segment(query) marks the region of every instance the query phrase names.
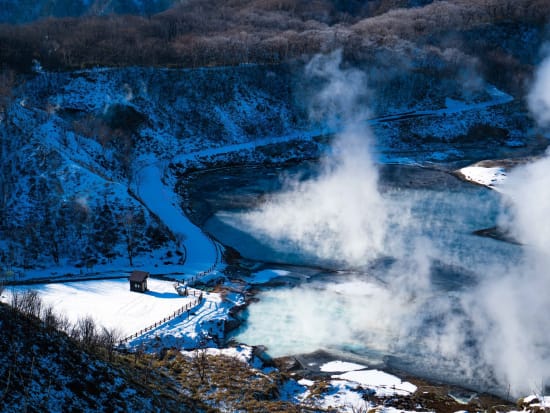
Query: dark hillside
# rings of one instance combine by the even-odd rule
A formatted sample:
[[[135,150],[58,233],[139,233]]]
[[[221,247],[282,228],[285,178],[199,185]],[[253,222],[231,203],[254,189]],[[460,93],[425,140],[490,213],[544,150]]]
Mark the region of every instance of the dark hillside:
[[[25,0],[0,0],[0,23],[14,23],[18,24],[32,22],[41,18],[56,17],[98,16],[127,14],[149,16],[165,11],[179,2],[174,0],[39,0],[35,1]],[[345,13],[352,16],[362,17],[384,13],[393,8],[416,7],[431,3],[431,0],[328,0],[325,5],[334,13]],[[285,7],[284,3],[292,5],[293,3],[288,1],[272,3],[279,8]]]
[[[174,392],[165,385],[162,390],[155,390],[155,386],[160,387],[157,379],[152,374],[148,383],[135,371],[123,366],[116,367],[83,350],[82,343],[78,343],[64,334],[46,325],[48,318],[42,321],[0,303],[0,412],[69,412],[73,411],[116,412],[149,412],[176,411],[176,397]]]

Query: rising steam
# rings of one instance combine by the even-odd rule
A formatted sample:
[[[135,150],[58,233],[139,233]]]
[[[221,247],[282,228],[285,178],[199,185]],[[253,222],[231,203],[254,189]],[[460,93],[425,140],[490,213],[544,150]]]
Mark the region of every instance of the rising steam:
[[[550,57],[547,57],[539,66],[536,72],[533,84],[530,92],[528,95],[528,102],[529,108],[535,119],[540,126],[545,127],[550,126]]]
[[[334,141],[331,155],[322,161],[322,170],[317,178],[304,182],[296,181],[288,183],[286,191],[276,195],[258,210],[244,216],[244,220],[254,233],[285,249],[297,248],[325,260],[339,260],[351,265],[360,265],[382,254],[386,227],[386,209],[377,188],[378,182],[378,173],[371,158],[369,147],[371,134],[364,121],[366,115],[363,102],[366,98],[366,77],[360,70],[341,68],[341,53],[337,52],[327,56],[316,56],[306,68],[306,75],[314,79],[322,87],[313,100],[311,113],[312,119],[327,120],[333,125],[339,125],[344,128]]]
[[[542,159],[514,170],[510,175],[502,189],[505,195],[505,208],[499,223],[515,236],[524,246],[523,262],[505,272],[496,273],[483,285],[480,294],[487,318],[481,328],[488,336],[484,356],[489,361],[501,381],[510,385],[515,392],[543,392],[550,382],[550,336],[545,325],[550,309],[550,215],[550,158],[547,153]],[[540,127],[547,128],[550,124],[550,58],[546,58],[536,72],[533,87],[528,96],[529,107]]]
[[[296,346],[295,351],[304,351],[344,342],[359,343],[391,353],[415,350],[426,365],[432,363],[435,369],[452,371],[451,377],[462,377],[465,382],[474,383],[479,380],[493,383],[517,396],[534,391],[541,391],[550,377],[550,336],[546,325],[550,307],[550,158],[546,158],[512,172],[506,186],[500,222],[523,243],[520,259],[496,264],[493,256],[485,256],[485,265],[476,265],[477,283],[473,288],[443,294],[430,282],[435,257],[449,259],[439,240],[425,240],[421,233],[403,240],[402,230],[416,228],[410,221],[410,207],[397,209],[396,204],[378,191],[378,173],[370,152],[371,133],[364,124],[365,76],[359,70],[342,68],[341,54],[336,53],[329,56],[317,56],[307,67],[306,74],[317,79],[322,86],[312,103],[312,116],[338,123],[342,131],[335,140],[332,152],[323,162],[319,177],[303,182],[297,181],[289,183],[286,190],[274,196],[259,209],[240,217],[252,232],[281,247],[297,248],[324,259],[340,260],[357,268],[380,256],[391,255],[397,260],[386,269],[382,285],[364,277],[344,283],[318,287],[315,291],[304,288],[276,291],[277,311],[283,313],[284,324],[269,323],[268,329],[278,329],[297,340],[306,332],[314,348],[307,349]],[[533,114],[543,127],[550,126],[550,58],[538,70],[529,101]],[[443,230],[438,236],[445,237]]]

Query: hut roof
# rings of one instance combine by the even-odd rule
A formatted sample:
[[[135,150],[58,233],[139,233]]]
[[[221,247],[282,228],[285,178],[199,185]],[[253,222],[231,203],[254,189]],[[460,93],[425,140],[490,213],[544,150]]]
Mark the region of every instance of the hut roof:
[[[130,281],[138,282],[142,282],[146,280],[149,276],[149,272],[141,271],[140,271],[137,270],[132,272],[129,278]]]

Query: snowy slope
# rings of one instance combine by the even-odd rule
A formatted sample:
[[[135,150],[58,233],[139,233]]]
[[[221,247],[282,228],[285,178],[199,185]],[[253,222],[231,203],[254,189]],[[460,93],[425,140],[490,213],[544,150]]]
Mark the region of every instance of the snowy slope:
[[[263,163],[316,157],[326,148],[326,136],[338,132],[338,126],[312,122],[293,88],[299,75],[289,67],[242,66],[231,68],[176,70],[146,68],[98,69],[67,73],[38,72],[16,88],[3,133],[10,146],[3,161],[2,173],[13,177],[4,218],[9,227],[1,233],[0,248],[8,266],[24,274],[39,275],[35,268],[41,267],[47,276],[68,273],[126,271],[136,266],[158,274],[207,272],[220,262],[220,248],[189,222],[182,211],[180,196],[186,190],[181,178],[190,170],[234,163]],[[511,97],[487,84],[481,99],[470,102],[447,97],[444,107],[426,102],[402,114],[387,101],[387,114],[368,120],[377,133],[377,158],[383,162],[417,162],[451,159],[465,154],[450,144],[451,135],[464,133],[484,119],[500,125],[501,119],[494,112],[511,104]],[[433,137],[426,144],[408,139],[407,127],[422,128],[421,135]]]
[[[250,139],[260,132],[286,129],[292,113],[283,99],[277,102],[266,88],[258,85],[258,68],[231,69],[227,74],[220,70],[174,71],[129,68],[121,70],[95,70],[76,73],[39,73],[16,91],[16,97],[9,111],[6,140],[23,144],[13,148],[3,170],[10,170],[15,187],[6,219],[12,227],[3,235],[10,234],[0,247],[3,251],[12,250],[9,265],[29,275],[37,265],[52,268],[42,275],[85,272],[124,271],[135,265],[157,273],[190,273],[211,271],[221,258],[219,247],[190,223],[181,211],[180,201],[174,191],[177,180],[171,173],[179,171],[172,168],[154,169],[152,165],[168,165],[178,154],[191,163],[204,161],[201,157],[212,155],[207,151],[222,148],[219,154],[238,153],[245,144],[253,151]],[[46,214],[69,228],[62,234],[56,234],[59,224],[40,228]],[[220,88],[219,92],[192,88],[200,83]],[[55,245],[38,245],[43,236],[55,241]],[[39,189],[33,190],[35,176],[40,176]],[[240,83],[229,83],[230,77],[239,75]],[[99,211],[105,211],[108,216],[98,217]],[[127,252],[131,242],[132,258]],[[272,111],[284,115],[275,118]]]

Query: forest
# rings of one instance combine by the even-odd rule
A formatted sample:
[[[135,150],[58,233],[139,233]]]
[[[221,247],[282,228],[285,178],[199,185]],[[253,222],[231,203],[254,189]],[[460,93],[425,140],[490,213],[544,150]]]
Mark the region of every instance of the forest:
[[[77,17],[48,17],[25,24],[0,24],[0,63],[16,70],[31,70],[34,60],[49,70],[66,70],[105,66],[122,66],[135,65],[175,67],[227,66],[248,63],[272,64],[342,48],[347,60],[363,61],[382,49],[390,49],[406,56],[427,59],[439,54],[448,60],[460,57],[458,50],[465,44],[474,44],[477,52],[486,54],[488,65],[506,62],[517,65],[517,56],[509,57],[509,51],[488,39],[480,45],[475,30],[494,29],[504,26],[524,25],[542,27],[550,10],[550,0],[468,0],[428,2],[422,1],[378,0],[364,2],[353,0],[252,0],[212,1],[190,0],[153,15],[110,14],[106,15],[87,14]]]

